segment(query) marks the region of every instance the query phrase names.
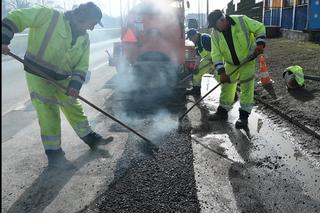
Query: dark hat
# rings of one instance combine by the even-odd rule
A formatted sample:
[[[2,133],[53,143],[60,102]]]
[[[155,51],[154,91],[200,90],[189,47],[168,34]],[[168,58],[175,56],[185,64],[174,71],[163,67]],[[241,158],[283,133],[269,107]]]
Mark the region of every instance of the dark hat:
[[[187,38],[185,39],[189,39],[193,36],[199,33],[196,29],[192,28],[188,30],[187,33]]]
[[[81,16],[86,19],[90,19],[97,20],[99,25],[102,27],[103,27],[103,24],[101,22],[102,14],[101,10],[97,5],[92,2],[86,2],[88,3],[81,4],[76,8],[74,9],[74,13],[80,16]]]
[[[224,14],[221,10],[217,9],[218,10],[215,10],[209,14],[207,18],[208,22],[208,28],[213,28],[215,27],[216,23],[220,18],[224,16]]]

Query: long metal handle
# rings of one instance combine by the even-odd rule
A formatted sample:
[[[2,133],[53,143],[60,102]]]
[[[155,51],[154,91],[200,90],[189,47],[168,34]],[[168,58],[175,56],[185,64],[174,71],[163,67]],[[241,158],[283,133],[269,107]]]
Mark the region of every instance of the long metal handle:
[[[199,103],[205,98],[213,91],[222,84],[221,82],[218,84],[208,92],[202,97],[196,101],[196,103],[192,105],[189,109],[184,112],[184,114],[179,117],[179,121],[181,121],[184,117],[186,115]],[[229,74],[229,76],[231,76],[239,69],[245,64],[250,61],[257,57],[256,55],[252,54],[250,56],[245,59],[242,63]]]
[[[141,138],[149,144],[152,148],[152,149],[157,150],[158,148],[157,146],[148,139],[136,131],[119,120],[106,112],[92,103],[90,102],[86,99],[79,95],[76,97],[78,98],[87,104],[100,112],[111,119],[118,123],[124,127],[128,129],[135,134]],[[42,77],[46,80],[50,81],[52,83],[61,89],[62,89],[67,92],[67,88],[64,86],[58,83],[52,78],[44,73],[43,72],[35,71],[36,72]],[[20,62],[24,64],[24,60],[22,59],[18,56],[10,52],[7,54],[9,55]]]
[[[320,76],[308,75],[304,75],[304,79],[309,80],[317,81],[320,82]]]

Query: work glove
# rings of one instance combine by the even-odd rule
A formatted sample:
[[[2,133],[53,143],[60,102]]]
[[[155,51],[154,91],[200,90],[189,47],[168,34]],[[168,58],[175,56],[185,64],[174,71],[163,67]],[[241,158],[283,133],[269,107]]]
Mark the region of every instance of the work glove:
[[[70,87],[67,89],[67,93],[65,93],[69,96],[71,96],[77,98],[79,95],[79,90],[78,90],[74,88]]]
[[[220,77],[220,82],[223,83],[230,83],[230,79],[229,74],[228,76],[225,72],[221,72]]]
[[[2,54],[3,54],[7,55],[10,51],[9,47],[7,46],[9,45],[3,44],[2,45]]]
[[[261,45],[257,45],[255,49],[254,54],[257,56],[263,53],[264,49],[265,46],[260,44]]]

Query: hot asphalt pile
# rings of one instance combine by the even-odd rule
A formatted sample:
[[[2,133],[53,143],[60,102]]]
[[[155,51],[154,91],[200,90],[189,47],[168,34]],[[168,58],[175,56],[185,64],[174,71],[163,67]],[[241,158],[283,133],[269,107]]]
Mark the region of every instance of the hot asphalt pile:
[[[130,140],[127,144],[123,157],[118,163],[117,169],[114,182],[110,185],[108,190],[99,197],[93,204],[83,211],[84,212],[181,212],[200,212],[199,203],[197,197],[196,190],[193,167],[193,156],[191,144],[191,138],[189,133],[178,134],[175,130],[160,139],[160,150],[155,159],[149,156],[145,156],[138,151],[139,146]]]

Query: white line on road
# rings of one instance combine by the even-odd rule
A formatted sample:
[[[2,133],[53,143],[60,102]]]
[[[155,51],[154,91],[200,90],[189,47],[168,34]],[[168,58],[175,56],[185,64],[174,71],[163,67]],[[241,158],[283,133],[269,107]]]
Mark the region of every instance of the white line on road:
[[[25,106],[28,101],[29,101],[30,97],[28,95],[28,97],[21,102],[20,102],[15,105],[11,107],[3,113],[2,112],[2,117],[6,115],[8,113],[15,110],[19,110],[24,109]]]
[[[97,70],[104,66],[105,65],[107,64],[105,63],[103,63],[93,68],[93,71]]]

